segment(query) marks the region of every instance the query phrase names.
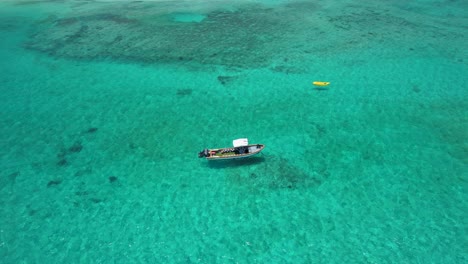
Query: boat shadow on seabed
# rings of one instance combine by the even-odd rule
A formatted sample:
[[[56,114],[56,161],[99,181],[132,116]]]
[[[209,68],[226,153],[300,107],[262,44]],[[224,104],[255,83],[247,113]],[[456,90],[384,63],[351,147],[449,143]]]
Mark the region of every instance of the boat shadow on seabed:
[[[205,166],[209,168],[218,169],[222,169],[230,167],[246,166],[259,164],[265,161],[265,159],[262,154],[262,156],[251,157],[240,159],[220,160],[211,161],[205,162]]]

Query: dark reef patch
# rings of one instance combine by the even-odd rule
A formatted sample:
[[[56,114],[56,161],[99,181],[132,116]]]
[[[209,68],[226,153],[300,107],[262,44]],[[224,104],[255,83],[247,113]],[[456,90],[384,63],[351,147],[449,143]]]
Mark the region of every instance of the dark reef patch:
[[[82,151],[83,147],[82,143],[79,141],[75,141],[70,147],[66,148],[62,148],[57,154],[58,161],[57,161],[56,165],[62,167],[68,165],[68,161],[67,159],[69,155],[78,153]]]
[[[217,77],[218,83],[219,81],[222,85],[226,85],[230,83],[238,77],[235,76],[219,76]]]
[[[85,133],[90,134],[92,134],[98,131],[98,128],[94,127],[91,127],[85,131]]]
[[[0,23],[0,31],[14,31],[17,27],[17,25],[14,25],[16,24],[5,22],[7,23]]]
[[[80,177],[85,175],[90,174],[92,173],[92,169],[90,168],[84,168],[86,169],[82,169],[75,172],[74,176],[76,177]]]
[[[68,162],[66,158],[61,158],[57,161],[56,165],[60,167],[64,167],[64,166],[68,165]]]
[[[84,148],[83,147],[81,143],[81,142],[76,141],[73,145],[68,148],[68,151],[71,153],[77,153],[82,152],[80,151]]]
[[[7,173],[6,171],[2,172],[4,173],[0,172],[0,190],[8,186],[12,186],[15,184],[16,180],[20,175],[20,172],[18,171],[10,173]]]
[[[98,198],[90,198],[90,201],[93,203],[98,204],[103,202],[105,200]]]
[[[20,177],[20,172],[14,172],[10,174],[9,173],[8,177],[7,177],[10,182],[14,183],[16,180],[19,175]]]
[[[119,179],[115,176],[111,176],[108,178],[110,183],[114,183]]]
[[[279,72],[287,74],[302,74],[306,72],[306,70],[299,68],[299,67],[282,65],[278,65],[271,68],[271,70],[275,72]]]
[[[70,18],[58,19],[54,21],[57,26],[67,26],[72,25],[76,23],[80,22],[80,19],[76,17],[72,17]]]
[[[178,89],[176,95],[181,96],[187,96],[192,94],[193,90],[191,89]]]
[[[62,183],[62,180],[52,180],[48,182],[47,186],[48,188],[54,186],[58,185]]]
[[[89,192],[87,191],[77,191],[76,190],[75,195],[80,196],[85,196],[89,195]]]
[[[91,15],[75,17],[65,18],[58,19],[54,21],[58,26],[66,26],[74,24],[80,22],[87,22],[100,20],[105,21],[111,21],[117,23],[124,23],[122,24],[135,23],[139,21],[135,19],[130,19],[120,15],[109,13],[99,13],[97,14],[91,14]]]

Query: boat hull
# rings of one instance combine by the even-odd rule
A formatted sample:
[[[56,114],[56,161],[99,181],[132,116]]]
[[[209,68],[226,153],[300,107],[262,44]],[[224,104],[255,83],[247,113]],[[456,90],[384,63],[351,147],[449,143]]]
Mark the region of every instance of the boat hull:
[[[253,144],[255,145],[250,145],[238,147],[230,148],[210,149],[206,149],[199,153],[199,157],[204,157],[208,160],[219,160],[238,159],[250,157],[256,155],[262,151],[266,146],[262,144]]]

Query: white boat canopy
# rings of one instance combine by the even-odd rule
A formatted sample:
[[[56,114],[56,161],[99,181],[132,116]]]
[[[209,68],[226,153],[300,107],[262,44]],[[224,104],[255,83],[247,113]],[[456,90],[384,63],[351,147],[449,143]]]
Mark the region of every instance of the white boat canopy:
[[[234,147],[247,146],[248,144],[248,139],[246,138],[243,138],[239,139],[233,140],[233,145]]]

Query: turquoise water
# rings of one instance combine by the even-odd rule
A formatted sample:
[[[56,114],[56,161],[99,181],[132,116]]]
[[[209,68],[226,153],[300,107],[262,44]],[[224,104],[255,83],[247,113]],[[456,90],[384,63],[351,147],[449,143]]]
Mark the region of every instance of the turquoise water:
[[[467,3],[462,1],[390,1],[1,1],[0,6],[0,254],[2,263],[467,263],[468,92]],[[211,162],[196,158],[202,148],[230,147],[233,139],[242,137],[267,146],[260,155],[246,160]],[[332,85],[323,89],[313,88],[311,81],[330,81]]]

